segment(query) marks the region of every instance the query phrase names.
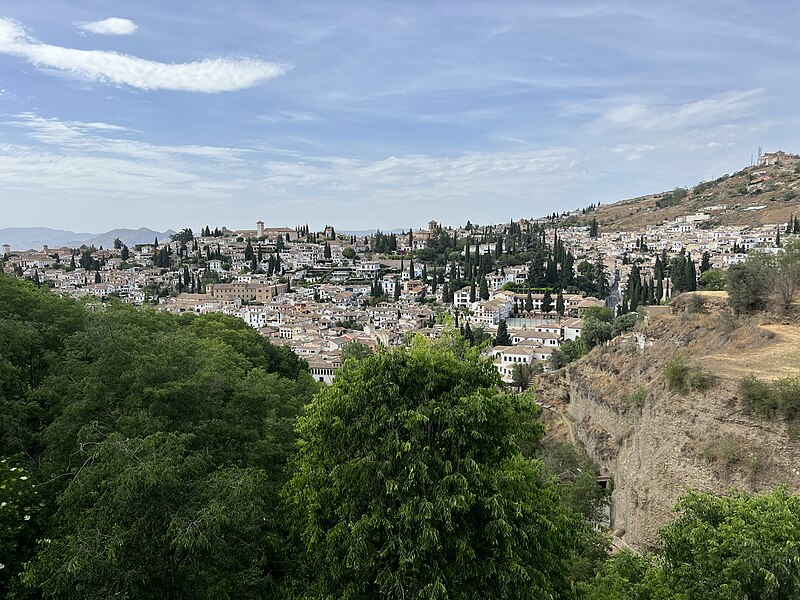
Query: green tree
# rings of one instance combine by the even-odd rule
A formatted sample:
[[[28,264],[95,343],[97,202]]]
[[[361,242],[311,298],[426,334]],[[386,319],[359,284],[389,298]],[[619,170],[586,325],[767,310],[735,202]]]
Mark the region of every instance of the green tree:
[[[720,269],[710,269],[703,272],[699,281],[700,289],[706,291],[724,291],[726,287],[726,274],[724,270]]]
[[[613,321],[613,314],[612,310],[606,307],[589,307],[582,312],[582,318],[585,319],[593,318],[603,322],[610,323]]]
[[[498,328],[497,334],[493,345],[500,346],[512,346],[512,341],[508,332],[507,325],[505,319],[501,319],[499,323]]]
[[[689,490],[674,506],[680,517],[659,532],[660,543],[656,553],[637,556],[623,551],[609,559],[595,579],[579,586],[587,600],[679,600],[699,598],[714,600],[787,599],[800,597],[800,571],[797,567],[798,548],[800,544],[800,497],[790,494],[782,487],[762,495],[750,496],[732,491],[722,496]]]
[[[483,300],[489,300],[489,295],[488,286],[486,278],[482,275],[480,279],[479,290],[479,297]]]
[[[37,545],[37,538],[42,532],[42,511],[44,504],[35,487],[35,483],[30,472],[23,467],[18,457],[3,457],[0,461],[0,563],[3,567],[0,571],[0,592],[3,598],[23,598],[25,595],[20,577],[24,563],[35,552]]]
[[[599,230],[598,223],[596,217],[593,217],[593,218],[590,224],[589,232],[589,236],[590,238],[594,238],[598,237]]]
[[[598,319],[594,317],[589,317],[584,319],[582,332],[581,333],[581,338],[589,351],[597,345],[601,345],[613,338],[613,328],[612,324]]]
[[[748,257],[745,262],[731,265],[727,272],[726,289],[728,293],[728,302],[737,314],[745,314],[763,310],[767,307],[770,290],[770,269],[767,258],[755,254]]]
[[[542,313],[549,313],[553,308],[552,296],[550,290],[546,289],[543,295],[542,304]]]
[[[682,516],[659,532],[663,543],[664,568],[675,592],[686,594],[689,598],[729,599],[768,598],[800,598],[800,571],[797,567],[798,549],[800,545],[800,499],[781,487],[761,496],[749,496],[734,492],[721,496],[691,490],[675,506]]]
[[[559,316],[563,316],[565,312],[565,304],[562,292],[559,290],[556,301],[556,311]]]
[[[786,314],[791,311],[795,295],[800,287],[800,240],[796,239],[787,242],[782,250],[774,259],[774,266],[770,273],[771,286],[778,308]]]
[[[365,344],[354,340],[345,345],[342,350],[342,362],[343,364],[349,360],[353,360],[358,361],[366,359],[374,354],[371,348]]]
[[[384,352],[360,362],[346,364],[332,386],[320,392],[299,422],[300,444],[295,476],[286,489],[303,558],[297,596],[328,598],[552,598],[568,589],[567,569],[578,523],[559,503],[554,488],[543,479],[540,462],[522,457],[517,443],[540,437],[542,430],[535,420],[523,428],[520,416],[534,412],[528,396],[498,394],[499,379],[493,365],[451,333],[435,345],[418,338],[411,348]]]
[[[515,363],[512,369],[512,384],[521,392],[528,388],[533,371],[531,365],[527,363]]]

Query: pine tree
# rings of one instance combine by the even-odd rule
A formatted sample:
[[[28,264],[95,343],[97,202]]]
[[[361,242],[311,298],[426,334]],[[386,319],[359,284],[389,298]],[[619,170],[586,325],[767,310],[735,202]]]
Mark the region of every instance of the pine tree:
[[[533,311],[533,302],[531,290],[529,289],[527,293],[524,306],[524,310],[529,313]]]
[[[399,279],[396,279],[394,283],[394,290],[393,297],[394,301],[398,301],[400,298],[401,285]]]
[[[95,276],[94,280],[96,284],[102,283],[101,282],[101,276],[99,271],[95,271]]]
[[[598,230],[598,225],[596,217],[593,217],[592,221],[590,225],[589,237],[594,238],[598,237],[599,229]]]
[[[471,281],[470,288],[469,299],[470,303],[472,303],[476,302],[477,297],[476,296],[476,285],[474,279]]]
[[[482,300],[488,300],[489,296],[488,285],[485,276],[482,276],[480,280],[479,295]]]
[[[326,241],[324,246],[323,255],[325,259],[331,259],[332,254],[331,253],[331,249],[330,244]]]

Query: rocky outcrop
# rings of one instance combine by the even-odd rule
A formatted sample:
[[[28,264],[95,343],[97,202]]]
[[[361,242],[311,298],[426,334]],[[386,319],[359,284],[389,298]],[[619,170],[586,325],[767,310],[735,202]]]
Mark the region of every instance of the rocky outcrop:
[[[766,421],[748,413],[737,397],[738,383],[743,373],[714,373],[713,352],[723,352],[727,344],[735,348],[748,339],[767,355],[775,336],[763,335],[755,324],[729,330],[727,322],[712,315],[683,315],[650,322],[640,329],[594,351],[566,369],[551,375],[539,390],[540,399],[553,402],[564,401],[563,409],[574,424],[574,435],[599,468],[600,474],[612,476],[611,526],[632,547],[645,548],[654,545],[658,529],[674,518],[672,506],[687,488],[724,492],[731,487],[749,492],[762,491],[780,483],[800,492],[800,441],[796,441],[792,424],[780,420]],[[666,386],[665,365],[679,352],[692,369],[699,369],[713,381],[708,389],[674,393]]]

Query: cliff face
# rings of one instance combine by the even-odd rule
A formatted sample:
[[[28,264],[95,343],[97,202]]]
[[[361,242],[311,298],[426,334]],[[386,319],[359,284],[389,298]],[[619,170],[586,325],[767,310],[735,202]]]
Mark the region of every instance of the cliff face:
[[[679,315],[652,321],[603,348],[599,348],[561,372],[552,374],[539,391],[540,399],[552,402],[561,401],[574,426],[574,434],[604,475],[612,476],[611,516],[612,528],[631,546],[642,548],[653,545],[659,528],[674,518],[672,506],[688,487],[722,493],[730,487],[751,492],[766,490],[778,483],[800,492],[800,441],[793,424],[777,419],[767,421],[749,413],[737,397],[738,382],[751,371],[763,378],[794,375],[800,371],[800,360],[776,370],[774,357],[785,341],[800,332],[796,325],[761,326],[753,323],[737,326],[724,312],[715,314]],[[692,373],[701,372],[712,383],[706,390],[676,393],[669,390],[665,376],[665,366],[676,353],[681,354]],[[730,365],[738,357],[753,364],[749,371]]]

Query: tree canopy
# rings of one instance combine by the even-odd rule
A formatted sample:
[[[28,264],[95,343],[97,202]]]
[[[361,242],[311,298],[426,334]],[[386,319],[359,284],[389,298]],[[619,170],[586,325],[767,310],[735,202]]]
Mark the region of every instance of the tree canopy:
[[[541,424],[523,428],[519,414],[536,410],[527,396],[499,394],[496,369],[455,335],[435,344],[418,339],[411,348],[385,352],[345,365],[333,385],[320,393],[299,422],[300,442],[294,477],[286,489],[293,511],[296,537],[304,557],[303,593],[307,597],[350,598],[475,598],[500,597],[529,598],[557,597],[570,587],[566,578],[572,535],[579,526],[572,513],[564,510],[552,485],[543,478],[540,462],[521,456],[518,441],[542,435]]]

